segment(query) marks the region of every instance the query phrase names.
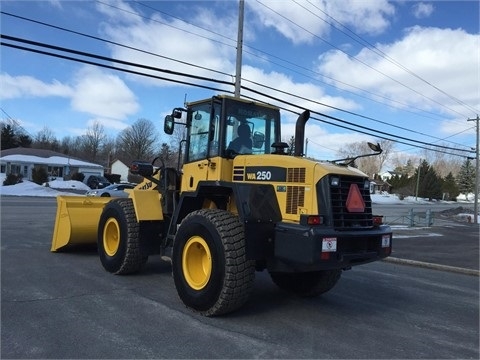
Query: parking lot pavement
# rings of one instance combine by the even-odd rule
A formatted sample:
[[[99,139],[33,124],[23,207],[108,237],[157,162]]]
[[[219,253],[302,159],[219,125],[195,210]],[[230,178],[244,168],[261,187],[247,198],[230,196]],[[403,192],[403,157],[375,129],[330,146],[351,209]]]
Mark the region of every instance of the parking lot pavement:
[[[435,264],[474,270],[479,271],[479,226],[473,224],[449,222],[438,226],[426,227],[418,227],[392,226],[393,234],[393,251],[391,257]]]

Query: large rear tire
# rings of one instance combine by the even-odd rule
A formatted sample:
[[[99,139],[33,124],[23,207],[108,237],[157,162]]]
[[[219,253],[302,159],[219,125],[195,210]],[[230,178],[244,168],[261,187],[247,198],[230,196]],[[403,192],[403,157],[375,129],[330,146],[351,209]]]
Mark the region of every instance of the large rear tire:
[[[322,294],[332,289],[341,277],[342,269],[338,270],[329,270],[312,272],[294,273],[272,272],[270,274],[273,281],[276,285],[282,289],[303,297],[314,297]]]
[[[140,244],[140,238],[139,223],[137,222],[133,203],[131,199],[116,199],[107,203],[100,218],[98,230],[98,250],[101,262],[103,266],[106,270],[115,274],[128,274],[137,272],[144,266],[148,259],[148,256],[142,255]]]
[[[224,314],[236,310],[247,301],[253,286],[255,271],[255,261],[246,259],[244,231],[243,225],[236,216],[224,210],[212,209],[203,209],[191,213],[183,220],[177,232],[173,246],[172,259],[172,272],[178,295],[186,306],[206,316],[214,316]]]

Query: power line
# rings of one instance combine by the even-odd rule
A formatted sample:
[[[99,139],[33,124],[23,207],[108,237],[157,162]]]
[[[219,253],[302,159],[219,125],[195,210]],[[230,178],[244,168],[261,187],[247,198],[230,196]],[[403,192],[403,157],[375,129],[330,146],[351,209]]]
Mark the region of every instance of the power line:
[[[89,38],[121,47],[125,48],[150,55],[168,60],[204,70],[215,73],[232,77],[232,74],[230,74],[194,64],[169,57],[155,53],[130,46],[95,36],[68,29],[39,21],[12,14],[0,10],[0,13],[6,15],[21,19],[27,21],[39,24],[44,26],[49,27],[66,32],[72,33],[84,37]]]
[[[248,79],[242,79],[259,86],[291,96],[317,104],[326,107],[346,113],[351,115],[369,120],[389,126],[403,130],[411,132],[424,136],[434,138],[440,141],[445,139],[440,138],[420,132],[395,125],[370,117],[358,114],[357,113],[335,107],[322,103],[318,101],[309,99],[298,95],[287,92],[265,85],[256,82]],[[464,146],[466,145],[456,143],[449,141],[452,143],[460,146]],[[356,124],[353,126],[357,126]]]
[[[232,83],[220,80],[202,77],[164,69],[160,69],[152,66],[143,65],[102,56],[42,43],[18,38],[2,34],[0,38],[15,41],[39,47],[43,47],[74,54],[86,57],[90,57],[106,61],[114,62],[134,67],[138,67],[149,70],[162,72],[177,76],[185,77],[232,86]],[[3,41],[1,45],[34,52],[41,54],[103,67],[111,69],[173,82],[186,85],[199,87],[217,91],[229,92],[223,89],[171,79],[113,66],[94,62],[72,57],[30,48],[23,46],[7,43]],[[405,138],[383,132],[354,124],[338,118],[317,112],[312,112],[321,116],[363,129],[376,132],[382,134],[420,144],[427,144],[424,142]],[[297,108],[301,108],[300,106],[249,88],[241,86],[246,90]],[[335,126],[362,133],[372,136],[377,135],[361,130],[356,130],[344,125],[332,123],[322,119],[316,119],[320,121]],[[377,137],[409,145],[411,144],[385,137],[381,135]],[[446,149],[453,149],[448,147],[436,145],[436,147]],[[440,152],[445,152],[440,150],[428,149]],[[416,146],[420,148],[426,148],[422,146]],[[459,150],[463,152],[468,150]]]
[[[430,101],[435,103],[440,106],[447,109],[452,112],[456,113],[464,118],[464,115],[455,110],[450,108],[446,106],[440,102],[433,99],[427,96],[407,85],[399,81],[379,70],[370,65],[364,61],[361,60],[357,57],[349,54],[337,46],[328,41],[296,23],[287,17],[274,10],[260,1],[258,0],[256,2],[265,7],[282,18],[288,21],[306,32],[311,35],[319,39],[324,42],[331,47],[339,51],[358,62],[376,72],[389,79],[413,92],[422,97]]]
[[[175,83],[185,85],[197,87],[215,91],[221,91],[233,94],[233,92],[227,90],[199,84],[178,80],[174,80],[170,78],[157,76],[117,67],[100,63],[97,63],[90,61],[53,53],[8,43],[2,42],[0,45],[41,54],[82,63],[101,67],[133,74],[150,77],[156,79]],[[168,70],[164,70],[167,72],[176,73],[175,75],[186,77],[199,78],[198,76],[181,73],[172,72]],[[164,71],[161,69],[157,69],[153,67],[137,65],[130,63],[131,66],[143,67],[147,69],[159,71]],[[205,78],[205,80],[231,85],[231,83],[223,82]],[[113,59],[109,61],[124,63],[129,63]],[[98,57],[101,58],[109,59],[104,57]],[[5,35],[1,35],[2,39]],[[97,57],[99,56],[92,56]]]
[[[17,41],[40,47],[44,47],[88,57],[115,62],[125,65],[172,74],[179,76],[183,76],[232,86],[232,83],[214,79],[210,79],[189,74],[181,73],[163,69],[159,69],[151,66],[142,65],[97,55],[70,49],[17,38],[2,34],[1,39],[5,38],[9,40]],[[223,91],[219,89],[207,86],[180,81],[152,75],[130,70],[115,67],[108,65],[96,63],[80,59],[34,49],[2,42],[1,45],[9,46],[14,48],[36,52],[42,54],[80,62],[93,65],[101,66],[107,68],[155,78],[163,80],[172,81],[177,83],[205,88],[212,90]],[[364,130],[356,130],[355,131],[373,136],[376,135],[362,131],[365,130],[373,131],[366,127],[354,124],[338,118],[317,112],[312,112],[319,115],[348,125],[357,127]],[[300,108],[299,106],[254,90],[242,86],[242,88],[261,95],[295,107]],[[378,130],[373,132],[412,142],[422,144],[428,144],[421,141],[413,140],[383,132]],[[342,125],[331,123],[321,119],[316,119],[320,121],[328,123],[332,125],[352,130],[352,128]],[[446,149],[453,149],[444,146],[435,145],[435,147]],[[387,138],[381,135],[378,137],[393,141],[391,138]],[[397,142],[411,145],[398,140]],[[457,151],[468,151],[455,149]],[[421,146],[416,147],[425,148]]]
[[[408,139],[396,136],[396,135],[380,132],[381,133],[391,136],[390,138],[383,135],[373,134],[364,130],[353,129],[347,126],[325,120],[320,118],[311,117],[310,118],[330,125],[346,129],[371,136],[375,136],[382,139],[392,141],[406,145],[447,154],[455,156],[463,156],[457,154],[451,153],[441,150],[430,148],[420,145],[413,145],[404,141],[394,139],[399,138],[415,143],[431,145],[431,144],[415,140]],[[244,86],[241,88],[256,94],[299,109],[304,110],[301,106],[292,103]],[[331,116],[310,110],[310,112],[334,120],[351,125],[356,126],[356,125],[341,119]],[[276,105],[280,108],[285,111],[299,115],[301,113],[294,112],[293,110]],[[452,149],[456,151],[462,151],[466,152],[469,150],[463,150],[455,149],[437,145],[433,145],[433,146],[446,149]],[[245,94],[242,96],[259,101],[256,98],[247,96]],[[376,131],[371,129],[360,126],[360,127],[370,131]]]
[[[109,43],[136,51],[167,59],[176,62],[217,73],[228,76],[233,78],[233,75],[197,65],[171,58],[147,51],[108,40],[98,37],[82,33],[31,19],[8,13],[2,11],[1,13],[7,15],[12,16],[27,21],[29,21],[78,35]],[[97,2],[124,12],[146,19],[151,19],[146,17],[125,9],[97,0]],[[381,121],[358,114],[337,108],[334,109],[345,112],[361,117],[375,121],[381,122]],[[195,26],[205,31],[208,31],[217,35],[219,34],[216,33],[189,23],[182,19],[163,12],[162,13],[180,20],[190,25]],[[399,103],[401,105],[407,106],[406,105],[392,99],[368,92],[357,87],[356,89],[372,94],[371,95],[382,97],[387,100]],[[179,30],[187,31],[156,20],[152,20]],[[160,11],[139,2],[138,3],[156,11]],[[418,132],[410,129],[402,128],[403,130],[418,133]],[[395,127],[397,126],[383,122],[384,124]],[[325,84],[336,88],[338,87],[325,83]],[[186,32],[199,36],[201,36],[188,31]],[[427,111],[416,108],[418,110],[425,112]],[[229,44],[222,43],[223,45],[230,46]],[[273,56],[272,54],[265,53],[266,55]],[[344,85],[351,86],[350,84],[343,83]],[[339,82],[340,81],[332,78],[332,80]],[[412,111],[402,110],[408,112],[413,113]],[[207,38],[208,40],[214,41],[213,39]],[[359,94],[353,93],[357,96],[361,96]],[[314,72],[319,75],[326,76],[321,74]],[[288,70],[293,71],[292,69],[288,68]],[[373,99],[369,98],[369,100],[374,101]],[[324,107],[329,105],[323,104]],[[220,35],[228,39],[228,37]],[[316,78],[312,80],[318,81]],[[313,78],[307,76],[309,79]],[[342,91],[347,91],[343,89]],[[286,61],[281,59],[279,60]]]
[[[394,99],[381,95],[373,93],[364,89],[359,88],[323,74],[300,66],[293,62],[283,59],[247,44],[244,44],[244,46],[271,57],[276,58],[289,64],[308,71],[316,75],[319,75],[339,83],[377,97],[382,98],[391,102],[396,103],[405,107],[408,106],[421,112],[433,114],[434,113],[406,104]],[[228,44],[188,31],[154,19],[149,18],[125,9],[97,0],[97,2],[124,12],[152,21],[157,22],[162,24],[199,37],[205,38],[211,41],[215,41],[229,47],[235,47],[235,45]],[[236,40],[222,34],[194,24],[183,19],[145,4],[139,1],[134,1],[137,3],[151,10],[168,16],[181,21],[187,24],[226,39],[233,42]],[[269,59],[268,62],[304,76],[308,78],[339,90],[348,92],[357,96],[362,97],[374,102],[381,103],[379,102],[371,98],[367,98],[355,93],[342,89],[335,85],[320,81],[317,79],[276,63]],[[259,58],[257,54],[244,50],[244,52]],[[399,108],[382,102],[382,105],[399,109]],[[402,110],[408,112],[413,113],[412,111]]]
[[[420,80],[451,99],[471,111],[476,112],[477,110],[472,107],[459,99],[453,96],[441,89],[436,86],[432,83],[417,74],[388,55],[377,47],[369,42],[346,26],[329,14],[308,0],[306,1],[314,7],[319,11],[339,25],[354,36],[348,34],[334,25],[334,24],[323,19],[319,16],[300,4],[295,0],[293,0],[297,5],[303,8],[312,14],[333,27],[361,45],[366,45],[368,49],[383,58],[400,68],[409,74]]]

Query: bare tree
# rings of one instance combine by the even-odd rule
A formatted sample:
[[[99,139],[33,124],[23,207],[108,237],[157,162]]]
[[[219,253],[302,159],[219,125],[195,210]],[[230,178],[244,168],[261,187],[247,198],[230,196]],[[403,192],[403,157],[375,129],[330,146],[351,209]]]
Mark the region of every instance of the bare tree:
[[[97,157],[103,146],[106,138],[106,136],[103,125],[102,126],[97,120],[92,126],[88,128],[86,134],[82,136],[82,149],[85,155],[88,160],[94,162],[98,160]]]
[[[168,141],[169,148],[171,152],[171,156],[174,160],[174,165],[172,162],[171,166],[181,166],[183,163],[183,156],[185,153],[186,128],[186,127],[182,125],[177,125],[174,130],[173,134],[169,138],[169,143]],[[178,158],[180,154],[180,159]],[[180,162],[180,164],[177,163]]]
[[[461,168],[463,159],[464,159],[459,151],[457,156],[455,155],[455,151],[451,150],[448,153],[430,150],[423,150],[422,154],[422,158],[426,159],[430,163],[432,167],[435,171],[440,177],[444,178],[451,172],[454,176],[458,174]]]
[[[46,126],[45,126],[34,136],[34,140],[32,144],[33,148],[41,149],[45,149],[57,151],[60,149],[60,145],[54,134],[52,130]]]
[[[396,144],[392,141],[384,139],[381,139],[377,141],[381,148],[383,150],[381,154],[376,157],[378,161],[377,175],[381,170],[391,155],[394,149],[395,145]]]
[[[117,137],[117,144],[118,154],[122,161],[128,164],[129,163],[134,160],[151,160],[156,152],[157,152],[155,147],[157,142],[158,136],[154,125],[150,120],[144,119],[138,119],[133,125],[123,130]]]

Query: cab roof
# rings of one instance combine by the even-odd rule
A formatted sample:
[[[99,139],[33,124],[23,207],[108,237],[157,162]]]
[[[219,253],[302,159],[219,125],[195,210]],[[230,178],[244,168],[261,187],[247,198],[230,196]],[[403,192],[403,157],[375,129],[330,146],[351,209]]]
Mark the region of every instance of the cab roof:
[[[279,108],[273,105],[266,103],[255,101],[248,99],[238,98],[230,95],[220,94],[222,95],[217,95],[213,96],[214,98],[225,99],[229,99],[233,101],[242,102],[259,106],[266,107],[276,110],[280,110]],[[197,104],[204,103],[211,100],[213,98],[207,98],[205,99],[199,100],[186,103],[187,107],[189,107]]]

